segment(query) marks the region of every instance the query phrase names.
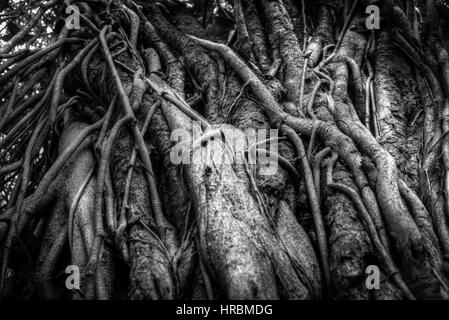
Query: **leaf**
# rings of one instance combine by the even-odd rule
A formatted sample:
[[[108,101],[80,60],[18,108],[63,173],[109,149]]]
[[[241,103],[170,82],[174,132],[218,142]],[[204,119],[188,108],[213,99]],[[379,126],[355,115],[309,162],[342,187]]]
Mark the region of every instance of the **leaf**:
[[[4,36],[0,38],[4,41],[8,41],[12,38],[21,30],[19,26],[15,23],[13,22],[9,22],[6,27],[9,33]],[[28,34],[29,35],[24,35],[20,41],[19,40],[18,44],[22,44],[26,42],[32,38],[32,35]]]
[[[20,31],[20,27],[15,23],[13,22],[9,22],[6,27],[10,35],[13,36],[19,32]]]
[[[9,0],[0,0],[0,11],[5,9],[9,7]]]

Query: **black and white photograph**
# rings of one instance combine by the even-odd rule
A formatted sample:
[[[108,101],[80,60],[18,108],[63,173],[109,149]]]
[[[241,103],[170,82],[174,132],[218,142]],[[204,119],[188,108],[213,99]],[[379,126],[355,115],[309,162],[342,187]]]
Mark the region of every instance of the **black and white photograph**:
[[[449,0],[0,0],[0,305],[30,301],[110,300],[117,301],[147,300],[138,304],[144,308],[156,308],[165,316],[200,318],[248,316],[270,317],[290,307],[301,315],[301,300],[314,300],[311,309],[326,309],[326,303],[333,305],[364,300],[449,300]],[[276,300],[294,300],[280,305]]]

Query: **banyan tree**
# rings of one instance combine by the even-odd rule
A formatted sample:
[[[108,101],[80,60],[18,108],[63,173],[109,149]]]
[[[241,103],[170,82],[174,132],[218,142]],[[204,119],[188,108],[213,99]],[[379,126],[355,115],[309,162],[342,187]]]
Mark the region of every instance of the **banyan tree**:
[[[0,296],[9,299],[441,299],[449,299],[449,7],[444,0],[162,0],[158,1],[120,0],[1,0],[0,13]],[[375,270],[380,278],[377,289],[367,286],[367,270]],[[266,132],[266,139],[248,140],[248,132]],[[179,145],[187,157],[174,161]],[[254,154],[269,156],[269,162],[254,160]],[[198,161],[183,161],[193,153],[199,154]],[[174,132],[188,133],[175,140]]]

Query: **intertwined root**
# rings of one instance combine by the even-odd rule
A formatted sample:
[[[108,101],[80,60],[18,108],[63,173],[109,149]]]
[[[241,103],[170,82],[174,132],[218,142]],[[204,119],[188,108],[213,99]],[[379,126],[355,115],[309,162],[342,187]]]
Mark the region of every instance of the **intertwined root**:
[[[47,1],[27,24],[1,48],[0,82],[5,102],[0,107],[0,176],[4,184],[0,221],[1,266],[0,287],[2,296],[87,299],[129,298],[134,299],[226,298],[237,299],[409,299],[448,298],[446,265],[449,254],[448,210],[449,178],[449,62],[446,39],[440,37],[446,24],[432,0],[420,8],[425,24],[416,17],[414,5],[394,5],[393,1],[311,1],[233,0],[230,4],[236,29],[227,40],[207,24],[214,8],[202,7],[203,26],[188,7],[147,1],[82,4],[82,29],[74,31],[64,27],[46,48],[12,52],[42,16],[62,8],[57,1]],[[248,143],[237,151],[231,141],[244,137],[244,131],[276,128],[281,135],[260,145]],[[364,4],[380,4],[384,29],[366,32]],[[67,292],[61,272],[68,264],[80,268],[80,288]],[[380,267],[381,289],[371,292],[365,285],[366,270],[371,264]],[[249,162],[252,152],[266,153],[280,165],[267,176],[267,165]],[[172,151],[183,145],[201,161],[178,164],[172,159]],[[187,140],[178,145],[171,137],[176,130],[187,132]],[[55,60],[68,59],[60,68],[47,67]],[[213,19],[230,14],[225,5]]]

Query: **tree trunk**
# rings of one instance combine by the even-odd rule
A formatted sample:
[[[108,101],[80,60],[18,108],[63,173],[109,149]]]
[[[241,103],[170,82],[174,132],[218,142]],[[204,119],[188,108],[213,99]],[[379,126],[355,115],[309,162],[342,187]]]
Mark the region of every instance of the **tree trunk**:
[[[322,1],[264,0],[203,1],[71,1],[79,26],[71,26],[64,1],[52,0],[24,9],[17,24],[12,22],[23,1],[0,8],[8,27],[0,33],[0,81],[2,85],[0,111],[0,296],[18,299],[336,299],[449,299],[449,250],[449,71],[447,6],[445,1],[344,0]],[[80,287],[68,285],[64,272],[69,265],[80,270]],[[379,28],[369,29],[368,5],[379,9]],[[373,270],[380,286],[371,289],[369,270]],[[54,18],[64,16],[66,25]],[[41,33],[51,27],[52,34]]]

